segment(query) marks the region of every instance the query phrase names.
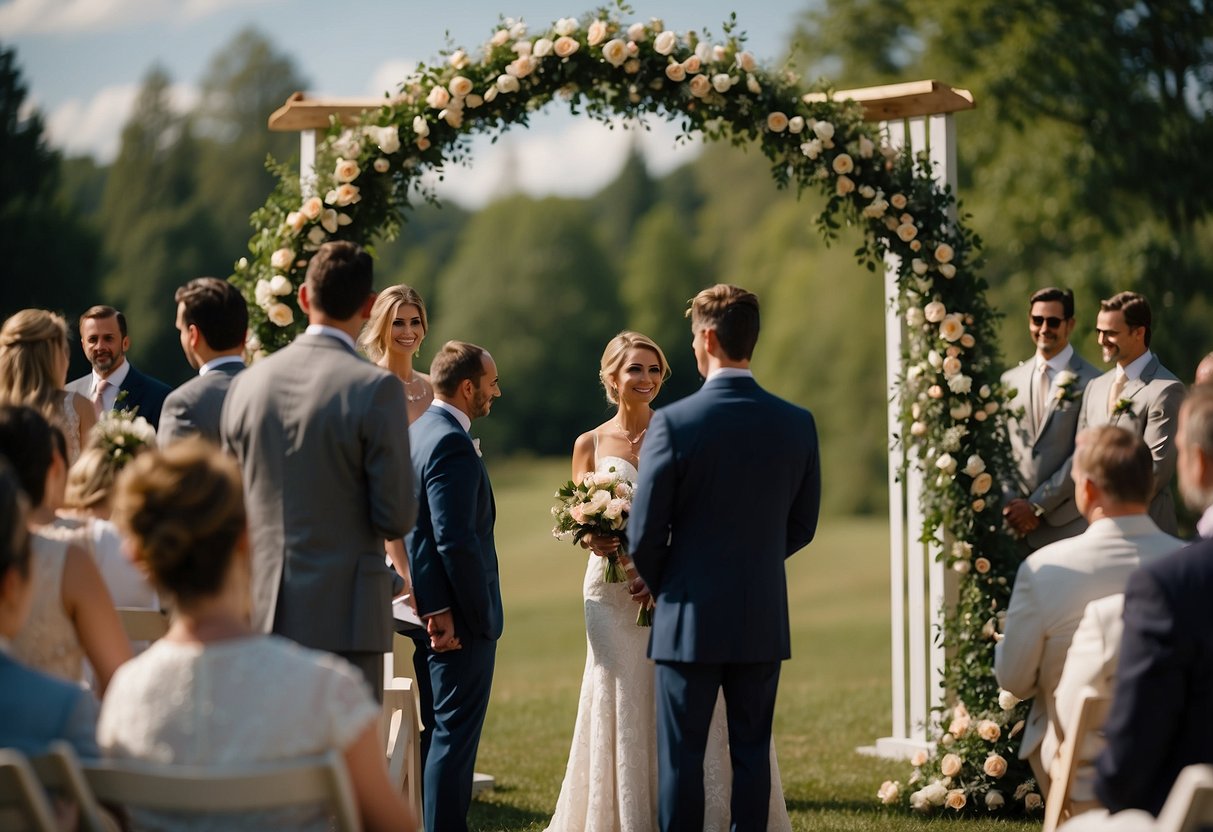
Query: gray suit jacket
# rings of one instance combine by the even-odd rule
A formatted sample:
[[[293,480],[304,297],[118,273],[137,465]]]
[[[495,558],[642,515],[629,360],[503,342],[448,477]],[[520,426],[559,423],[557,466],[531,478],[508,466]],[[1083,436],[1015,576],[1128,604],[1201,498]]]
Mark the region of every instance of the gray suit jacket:
[[[1185,395],[1185,388],[1175,375],[1161,365],[1156,355],[1144,368],[1139,380],[1127,382],[1120,399],[1129,403],[1123,412],[1109,413],[1107,399],[1116,373],[1116,367],[1091,382],[1085,395],[1077,430],[1107,424],[1113,424],[1139,433],[1151,451],[1154,465],[1154,492],[1148,512],[1162,531],[1174,535],[1178,529],[1175,506],[1170,484],[1176,470],[1177,448],[1174,442],[1179,409]],[[1070,477],[1072,459],[1045,484],[1046,493],[1053,494],[1067,488],[1073,494],[1073,484]]]
[[[1043,420],[1038,425],[1033,418],[1033,380],[1036,365],[1034,357],[1003,373],[1002,384],[1017,391],[1009,403],[1008,431],[1017,467],[1018,481],[1003,484],[1004,498],[1025,498],[1045,509],[1040,525],[1025,538],[1030,548],[1034,550],[1055,541],[1080,534],[1087,526],[1074,501],[1073,488],[1049,490],[1045,487],[1056,472],[1066,464],[1073,452],[1077,425],[1087,385],[1099,375],[1099,370],[1074,352],[1066,368],[1077,377],[1069,386],[1054,385],[1054,394],[1047,403]]]
[[[416,518],[403,387],[395,376],[358,357],[345,343],[329,336],[303,334],[289,346],[253,365],[233,379],[221,416],[222,442],[242,464],[252,549],[253,626],[259,631],[280,633],[304,645],[333,652],[382,652],[392,648],[391,576],[385,563],[384,540],[404,537]]]
[[[162,408],[160,426],[157,432],[157,443],[162,448],[187,436],[198,435],[216,443],[220,442],[220,419],[223,405],[233,378],[245,368],[243,363],[228,362],[217,366],[207,372],[188,381],[169,394]]]

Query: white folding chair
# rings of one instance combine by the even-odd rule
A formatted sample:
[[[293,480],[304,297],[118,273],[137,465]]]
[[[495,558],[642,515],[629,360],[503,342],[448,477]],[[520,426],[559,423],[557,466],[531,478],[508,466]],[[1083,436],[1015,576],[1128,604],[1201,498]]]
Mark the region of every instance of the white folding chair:
[[[341,832],[357,832],[361,827],[350,780],[343,762],[335,751],[324,755],[285,762],[239,766],[203,767],[153,764],[142,761],[111,761],[84,765],[84,774],[97,799],[107,804],[155,812],[220,813],[254,812],[325,803]]]
[[[17,831],[24,830],[34,830],[38,832],[58,832],[58,825],[53,809],[45,792],[25,755],[15,749],[5,748],[0,750],[0,829]]]
[[[1170,791],[1158,818],[1155,828],[1158,832],[1192,832],[1213,826],[1213,765],[1188,765],[1180,773]]]
[[[420,733],[422,729],[419,699],[411,678],[395,677],[385,685],[383,708],[383,723],[385,730],[385,745],[389,777],[392,784],[405,798],[409,805],[418,815],[421,811],[420,764]]]
[[[46,753],[29,759],[31,767],[46,792],[63,798],[74,804],[78,815],[77,828],[80,832],[111,832],[118,828],[116,823],[99,805],[84,776],[80,761],[73,747],[65,741],[59,740],[50,744]]]
[[[1042,832],[1055,832],[1063,820],[1101,806],[1096,799],[1086,795],[1075,796],[1075,785],[1081,773],[1090,770],[1103,744],[1091,741],[1093,736],[1101,733],[1111,707],[1111,697],[1099,695],[1092,687],[1082,689],[1076,708],[1077,712],[1070,723],[1074,728],[1063,740],[1050,772],[1050,783]]]

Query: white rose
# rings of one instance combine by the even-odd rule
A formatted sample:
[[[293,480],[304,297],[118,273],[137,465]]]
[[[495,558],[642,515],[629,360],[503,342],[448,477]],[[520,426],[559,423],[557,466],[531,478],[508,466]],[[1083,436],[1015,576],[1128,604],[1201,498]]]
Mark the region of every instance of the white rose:
[[[847,153],[841,153],[834,158],[832,162],[832,167],[835,173],[842,174],[850,173],[854,168],[854,164],[852,159]]]
[[[390,169],[390,161],[384,157],[379,157],[373,161],[372,166],[375,171],[382,174],[388,172]]]
[[[686,76],[685,68],[680,63],[671,63],[666,66],[665,71],[666,77],[675,82],[680,82],[684,80]]]
[[[322,227],[317,225],[312,227],[306,236],[306,238],[312,246],[317,248],[325,242],[326,238],[325,232]]]
[[[501,93],[512,93],[517,92],[520,88],[520,84],[518,78],[508,74],[502,74],[497,78],[495,86]]]
[[[874,143],[866,136],[860,135],[858,142],[858,153],[863,158],[872,158],[874,151]]]
[[[1009,691],[1004,689],[1000,689],[998,697],[998,703],[1000,708],[1008,711],[1014,709],[1022,700]]]
[[[276,275],[270,280],[269,287],[273,295],[278,296],[291,295],[294,291],[294,287],[290,280],[282,275]]]
[[[855,182],[846,176],[839,176],[836,182],[836,193],[840,196],[845,196],[851,193],[855,190]]]
[[[429,106],[434,109],[442,109],[450,102],[450,94],[445,87],[439,86],[434,86],[427,96],[426,101]]]
[[[712,77],[711,82],[713,87],[717,92],[722,94],[728,92],[733,83],[733,79],[726,73],[718,73]]]
[[[935,257],[938,262],[943,263],[948,263],[954,258],[954,249],[949,244],[941,243],[935,248]]]
[[[605,39],[607,32],[607,25],[605,21],[599,20],[595,20],[589,26],[587,32],[587,42],[589,46],[595,46],[600,43]]]
[[[619,519],[623,513],[629,510],[631,504],[628,500],[620,498],[614,498],[609,501],[604,511],[603,516],[608,519],[613,520]]]
[[[972,406],[967,402],[962,402],[952,407],[949,412],[954,421],[962,421],[968,418],[972,413]]]
[[[427,121],[424,116],[419,115],[414,117],[412,125],[414,134],[419,137],[423,138],[429,135],[430,129]]]
[[[699,98],[704,98],[711,92],[712,86],[711,82],[705,75],[696,75],[691,80],[689,84],[689,89],[692,95]]]
[[[1067,370],[1063,370],[1057,374],[1055,381],[1058,386],[1064,387],[1073,384],[1077,379],[1077,375],[1071,371]]]
[[[386,126],[378,129],[376,135],[376,142],[381,151],[386,154],[391,154],[397,152],[401,146],[399,131],[396,126]]]
[[[530,41],[522,40],[513,44],[512,49],[516,55],[530,57],[533,50],[533,46]]]
[[[974,454],[969,457],[963,470],[965,474],[971,477],[975,477],[986,470],[986,465],[983,459],[978,455]]]
[[[746,72],[754,72],[757,68],[757,62],[754,56],[748,51],[737,52],[736,59],[737,66]]]
[[[292,249],[286,248],[282,248],[273,252],[270,261],[271,267],[276,270],[283,271],[288,270],[294,261],[294,253]]]
[[[520,79],[524,78],[531,74],[536,65],[535,60],[528,55],[519,57],[508,65],[507,64],[506,73]]]
[[[320,220],[321,225],[329,234],[334,234],[338,229],[337,211],[331,208],[325,210],[322,214]]]
[[[456,70],[461,70],[467,67],[470,61],[469,58],[464,50],[457,50],[451,54],[448,60],[449,64]]]
[[[823,144],[821,140],[816,138],[801,144],[801,150],[808,158],[816,160],[823,150]]]
[[[776,111],[769,114],[767,118],[767,126],[770,131],[777,133],[781,133],[787,129],[789,120],[784,112]]]
[[[961,374],[947,378],[947,383],[951,392],[958,394],[966,394],[970,392],[972,380],[969,376]]]
[[[632,24],[627,30],[627,36],[629,40],[639,43],[644,41],[648,35],[644,24],[638,22]]]
[[[985,804],[988,810],[994,811],[1002,808],[1005,803],[1005,799],[1001,792],[997,790],[990,790],[985,797]]]
[[[603,58],[610,64],[615,67],[621,67],[628,57],[626,43],[621,39],[616,38],[609,41],[602,47]]]
[[[526,24],[522,21],[514,22],[511,20],[506,20],[507,24],[509,24],[509,38],[516,40],[525,37],[527,30]]]
[[[554,43],[550,38],[543,37],[536,40],[533,47],[533,53],[534,57],[539,58],[545,57],[553,52]]]
[[[712,46],[712,58],[716,63],[724,60],[726,54],[726,50],[724,46],[717,44]]]
[[[952,475],[956,472],[957,466],[957,461],[949,454],[944,453],[936,461],[935,466],[945,474]]]
[[[274,294],[272,290],[270,281],[263,279],[259,279],[256,283],[254,289],[254,296],[257,304],[263,308],[269,306],[273,301]]]
[[[483,97],[483,101],[486,103],[492,103],[498,95],[500,91],[494,84],[486,90]]]
[[[268,319],[278,327],[285,327],[290,325],[293,321],[293,310],[287,305],[281,302],[270,305],[266,312]]]
[[[813,123],[812,128],[815,135],[824,142],[833,138],[835,131],[834,125],[830,122],[826,121],[818,121]]]
[[[927,304],[924,310],[924,314],[927,321],[933,323],[938,323],[942,321],[947,314],[946,308],[943,303],[936,301]]]
[[[924,275],[928,270],[928,264],[924,261],[918,258],[914,258],[911,262],[912,271],[917,275]]]
[[[953,563],[952,567],[954,571],[960,574],[968,574],[971,569],[971,565],[969,561],[965,560],[960,560]]]
[[[926,799],[931,805],[940,806],[945,802],[947,795],[947,789],[940,783],[936,781],[931,783],[922,790]]]
[[[667,30],[662,32],[655,38],[653,48],[656,53],[665,56],[670,56],[677,45],[677,37],[674,31]]]
[[[961,316],[957,314],[951,314],[946,316],[940,323],[939,329],[941,338],[949,342],[954,342],[958,341],[965,331]]]
[[[942,369],[943,357],[936,351],[933,350],[927,353],[927,362],[933,369],[938,370]]]
[[[577,19],[571,18],[562,18],[557,21],[554,26],[555,33],[559,36],[570,36],[579,29]]]
[[[695,48],[695,55],[702,63],[710,63],[712,60],[712,56],[713,52],[711,44],[705,41],[700,41]]]
[[[900,785],[898,781],[884,781],[877,792],[877,796],[884,805],[891,805],[898,802]]]
[[[447,86],[452,95],[458,98],[462,98],[471,93],[474,87],[473,82],[467,77],[461,75],[453,77]]]
[[[504,45],[510,38],[510,33],[508,29],[501,29],[496,31],[490,40],[490,44],[495,47]]]
[[[919,437],[926,435],[928,429],[926,424],[920,421],[916,421],[911,424],[910,432],[912,436]]]
[[[799,134],[805,129],[805,119],[801,116],[794,116],[790,119],[788,128],[790,133]]]
[[[906,322],[911,327],[917,327],[922,325],[925,321],[925,317],[923,311],[917,307],[910,307],[906,312]]]
[[[931,810],[931,806],[925,797],[924,790],[920,790],[910,793],[909,802],[912,810],[921,813],[926,813]]]
[[[947,279],[951,279],[955,277],[956,271],[956,267],[950,263],[940,264],[939,269],[940,273]]]

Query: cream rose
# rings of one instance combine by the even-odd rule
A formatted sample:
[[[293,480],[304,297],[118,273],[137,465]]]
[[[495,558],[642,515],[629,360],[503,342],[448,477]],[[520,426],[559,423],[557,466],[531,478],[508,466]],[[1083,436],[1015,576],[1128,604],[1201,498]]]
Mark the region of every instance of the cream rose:
[[[933,323],[939,323],[947,316],[947,310],[943,303],[937,301],[933,301],[924,307],[924,315],[927,321]]]
[[[1043,798],[1039,793],[1031,792],[1024,797],[1024,804],[1025,810],[1030,812],[1039,810],[1043,805]]]
[[[422,138],[427,137],[431,131],[428,122],[424,116],[419,115],[414,117],[412,125],[415,135]]]
[[[854,181],[845,175],[843,176],[839,176],[836,182],[836,193],[840,196],[845,196],[853,192],[856,188]]]
[[[265,308],[273,303],[274,294],[271,287],[270,281],[263,279],[259,279],[256,283],[254,289],[254,294],[255,300],[258,306]]]
[[[323,209],[323,202],[319,197],[313,196],[304,201],[300,209],[300,213],[309,220],[314,220],[318,219]]]
[[[451,106],[439,112],[439,118],[446,122],[451,127],[458,129],[462,126],[463,120],[463,108]]]
[[[960,374],[948,378],[947,383],[950,391],[957,394],[968,394],[971,390],[972,378],[964,374]]]
[[[949,753],[942,758],[940,766],[940,770],[942,774],[948,777],[956,776],[961,770],[963,763],[962,758],[955,754]]]
[[[900,793],[900,783],[897,781],[889,781],[885,780],[881,785],[877,793],[878,799],[885,805],[890,805],[894,804],[898,801]]]
[[[280,302],[270,305],[266,312],[268,319],[274,324],[279,327],[285,327],[290,325],[293,321],[294,317],[292,309],[286,304]]]
[[[711,82],[713,87],[717,92],[722,94],[728,92],[733,84],[733,79],[726,73],[719,73],[712,76]]]
[[[689,83],[689,89],[692,95],[699,98],[703,98],[710,94],[712,87],[711,81],[705,75],[695,75]]]
[[[750,73],[754,72],[757,68],[757,62],[753,54],[747,51],[742,51],[736,54],[736,63],[739,68],[744,71]]]
[[[976,454],[972,454],[965,463],[964,472],[971,477],[975,477],[986,469],[986,461]]]
[[[958,811],[966,806],[967,799],[964,793],[963,789],[953,789],[947,792],[944,805],[948,808]]]
[[[288,213],[285,223],[290,230],[293,236],[298,235],[308,220],[301,212],[294,211]]]
[[[991,720],[983,720],[978,723],[976,730],[979,737],[988,742],[993,742],[999,739],[1001,735],[1001,730],[998,724]]]
[[[814,133],[823,143],[832,139],[835,133],[835,127],[831,122],[825,121],[817,121],[812,124],[812,129]]]
[[[925,321],[925,317],[923,311],[917,307],[910,307],[906,312],[906,323],[911,327],[917,327],[922,325]]]
[[[971,488],[971,493],[975,496],[981,496],[987,493],[992,486],[993,482],[992,475],[988,472],[983,472],[974,479]]]
[[[957,471],[957,461],[949,454],[945,453],[936,460],[935,466],[945,474],[952,475]]]
[[[953,420],[958,421],[962,421],[969,418],[972,414],[972,406],[966,400],[951,407],[949,413]]]
[[[473,93],[468,95],[464,100],[467,107],[474,109],[480,106],[484,103],[485,99],[479,95]]]
[[[448,59],[448,63],[456,70],[461,70],[467,67],[470,61],[468,56],[464,50],[457,50],[452,53]]]
[[[669,56],[675,48],[677,43],[677,36],[673,31],[667,30],[662,32],[655,38],[653,48],[656,53],[663,56]]]
[[[571,35],[579,29],[577,19],[571,18],[562,18],[557,21],[554,26],[554,30],[557,35],[562,37]]]
[[[587,29],[587,44],[590,46],[595,46],[602,42],[606,37],[608,31],[606,22],[601,20],[594,20]]]
[[[786,114],[780,111],[774,111],[767,116],[767,126],[770,131],[777,133],[783,133],[788,127],[789,120]]]
[[[465,76],[460,75],[452,78],[448,85],[448,89],[451,95],[461,99],[471,93],[474,87],[473,82]]]
[[[949,342],[954,342],[958,341],[965,331],[961,316],[957,314],[951,314],[946,316],[940,323],[939,331],[940,337]]]
[[[270,261],[271,267],[276,270],[283,271],[288,270],[292,264],[294,259],[294,250],[287,248],[282,248],[273,252]]]
[[[907,197],[904,195],[899,193],[891,196],[889,201],[895,209],[900,210],[904,209],[908,203]]]
[[[926,435],[928,429],[926,424],[920,421],[916,421],[911,424],[910,432],[912,436],[919,437]]]
[[[1001,756],[997,754],[991,754],[985,761],[983,765],[983,770],[986,775],[996,779],[1005,775],[1007,770],[1007,761]]]
[[[987,809],[993,811],[997,810],[1003,807],[1005,803],[1005,799],[1001,792],[997,790],[989,790],[986,795],[984,801]]]
[[[335,209],[329,208],[322,213],[320,220],[320,224],[328,233],[333,234],[338,230],[338,214]]]
[[[928,388],[927,393],[928,397],[934,399],[942,399],[944,395],[943,389],[938,385],[933,385]]]
[[[937,781],[931,783],[922,790],[925,798],[931,805],[940,806],[945,802],[947,795],[947,788]]]
[[[863,158],[870,158],[873,156],[875,147],[874,143],[866,136],[860,135],[858,142],[858,153]]]
[[[688,74],[695,74],[700,72],[702,61],[698,55],[692,55],[683,62],[683,67]]]
[[[913,258],[911,262],[911,268],[914,274],[921,276],[921,275],[925,275],[929,267],[925,261],[919,258]]]
[[[397,152],[401,146],[398,128],[395,126],[387,126],[376,129],[375,138],[377,145],[384,154],[391,154]]]
[[[949,726],[948,732],[956,737],[962,737],[968,732],[971,719],[969,712],[963,703],[958,703],[953,710],[953,718]]]
[[[987,574],[991,568],[991,563],[987,558],[979,557],[974,562],[974,569],[980,574]]]
[[[832,162],[832,167],[835,173],[842,174],[849,174],[854,168],[854,164],[851,156],[845,153],[841,153],[834,158]]]
[[[950,356],[943,360],[941,369],[945,375],[950,376],[960,373],[962,369],[962,363],[958,358]]]
[[[339,183],[346,183],[351,182],[359,176],[360,170],[356,160],[350,160],[339,158],[337,161],[333,176],[335,181]]]
[[[627,30],[627,36],[629,40],[638,43],[645,41],[647,37],[647,30],[643,23],[637,22],[630,25]]]
[[[686,76],[685,70],[681,64],[677,63],[671,63],[666,66],[665,71],[666,77],[675,82],[682,82]]]
[[[527,77],[534,69],[536,65],[535,59],[528,55],[522,55],[506,66],[506,73],[520,79]]]
[[[372,162],[372,166],[375,171],[382,174],[388,172],[390,169],[390,162],[387,158],[379,157]]]
[[[954,265],[950,263],[940,264],[939,269],[941,275],[948,279],[953,279],[956,273],[956,269]]]
[[[603,58],[610,64],[615,67],[620,67],[627,59],[628,55],[626,42],[621,39],[616,38],[609,41],[603,45],[602,50]]]
[[[915,767],[920,767],[926,763],[929,758],[926,751],[920,749],[913,754],[910,761],[911,765]]]
[[[566,36],[561,36],[555,43],[553,48],[556,55],[561,58],[566,58],[576,53],[580,47],[580,43],[574,38]]]
[[[897,226],[896,231],[898,237],[904,242],[910,242],[918,235],[917,227],[911,223],[902,223]]]
[[[552,54],[554,47],[554,43],[550,38],[543,37],[536,40],[534,44],[532,53],[535,58],[542,58]]]
[[[935,259],[941,263],[948,263],[954,258],[954,249],[948,243],[940,243],[935,250]]]
[[[520,88],[520,83],[517,77],[507,74],[503,74],[498,76],[494,86],[502,93],[512,93],[517,92]]]
[[[806,142],[802,143],[800,147],[804,155],[813,160],[817,159],[823,150],[823,144],[821,140],[816,138]]]
[[[967,332],[961,336],[961,338],[959,342],[962,347],[969,349],[976,345],[975,339],[973,335]]]
[[[789,121],[788,128],[789,132],[796,134],[800,134],[804,130],[806,125],[803,116],[793,116]]]
[[[433,109],[444,109],[450,100],[450,94],[446,88],[441,86],[434,86],[427,95],[426,102]]]
[[[490,40],[490,44],[495,47],[504,45],[510,38],[510,33],[508,29],[498,29],[493,35]]]
[[[269,286],[273,295],[278,296],[291,295],[294,291],[294,287],[290,280],[284,276],[279,274],[274,276],[271,280]]]
[[[361,199],[359,187],[346,182],[330,192],[326,195],[325,202],[338,207],[343,207],[351,204],[355,204]]]

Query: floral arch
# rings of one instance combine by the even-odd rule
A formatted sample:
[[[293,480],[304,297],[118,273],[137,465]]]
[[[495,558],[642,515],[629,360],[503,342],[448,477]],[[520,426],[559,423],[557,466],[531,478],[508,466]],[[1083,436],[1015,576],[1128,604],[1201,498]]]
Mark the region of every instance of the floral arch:
[[[312,176],[301,179],[293,169],[278,166],[279,185],[252,218],[251,256],[239,262],[231,279],[250,301],[251,350],[269,353],[289,343],[304,325],[294,297],[312,251],[328,240],[350,240],[364,245],[396,235],[411,197],[434,198],[421,184],[421,174],[467,157],[472,133],[500,133],[556,98],[594,119],[650,115],[680,122],[684,132],[761,148],[778,186],[820,190],[828,201],[817,222],[827,239],[845,222],[863,227],[866,241],[855,255],[873,271],[879,266],[896,271],[896,313],[904,323],[901,369],[894,389],[901,403],[900,426],[890,428],[921,480],[922,539],[959,578],[955,605],[937,626],[948,657],[942,681],[951,699],[932,719],[933,749],[920,754],[906,784],[884,784],[881,799],[927,811],[945,805],[960,811],[1019,811],[1039,808],[1039,795],[1016,751],[1026,707],[1001,694],[993,677],[993,635],[1007,603],[1020,556],[1002,528],[997,485],[1011,469],[994,326],[996,315],[986,302],[977,238],[956,215],[955,197],[935,177],[929,157],[893,147],[880,127],[866,121],[862,105],[804,87],[793,73],[762,68],[729,22],[719,40],[695,32],[674,33],[659,20],[626,23],[612,10],[601,9],[577,19],[566,17],[535,33],[522,23],[502,22],[477,54],[453,50],[404,81],[399,94],[349,120],[331,119],[328,131],[315,147]]]

